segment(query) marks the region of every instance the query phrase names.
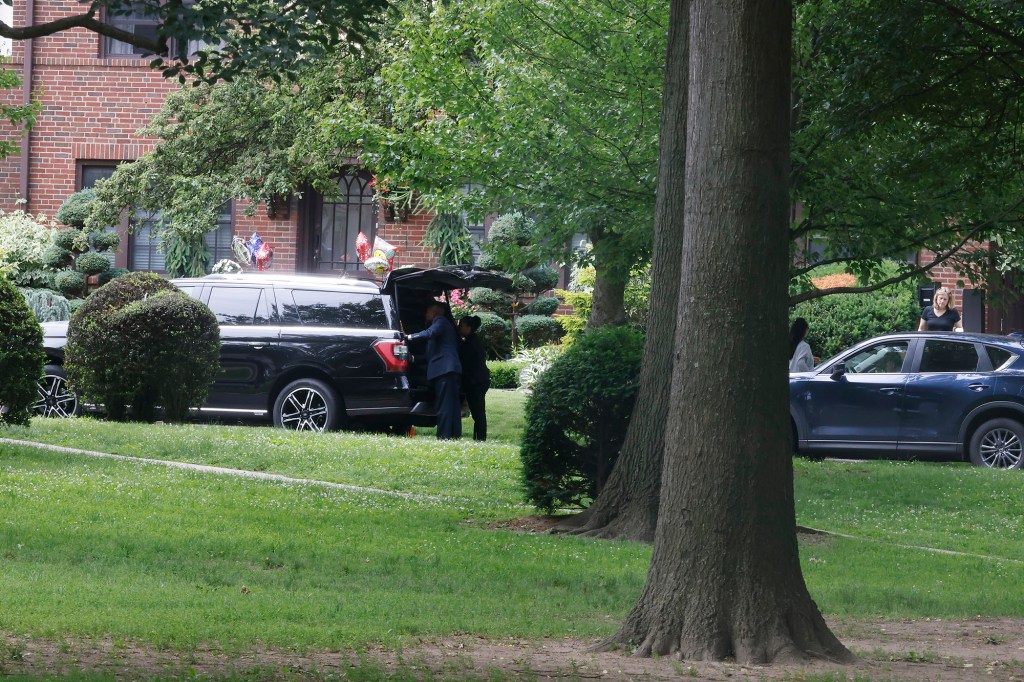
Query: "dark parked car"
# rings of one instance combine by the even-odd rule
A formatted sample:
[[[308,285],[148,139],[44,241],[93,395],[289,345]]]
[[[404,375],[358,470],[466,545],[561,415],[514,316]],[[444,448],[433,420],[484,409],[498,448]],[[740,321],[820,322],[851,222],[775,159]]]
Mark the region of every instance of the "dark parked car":
[[[864,342],[820,364],[809,372],[790,374],[790,404],[794,438],[798,452],[813,456],[856,454],[928,459],[968,459],[976,465],[997,468],[1021,468],[1024,461],[1024,346],[1020,338],[980,334],[923,332],[882,336]]]
[[[269,417],[280,427],[302,430],[332,430],[352,421],[398,429],[435,423],[433,400],[423,365],[412,363],[402,334],[423,329],[426,302],[445,289],[473,286],[506,286],[508,279],[473,268],[403,269],[395,271],[382,287],[372,280],[332,276],[255,274],[219,275],[171,281],[181,290],[211,307],[221,327],[221,372],[199,412],[212,416]],[[46,416],[72,416],[79,411],[78,397],[68,388],[62,366],[68,322],[43,324],[48,361],[36,410]]]

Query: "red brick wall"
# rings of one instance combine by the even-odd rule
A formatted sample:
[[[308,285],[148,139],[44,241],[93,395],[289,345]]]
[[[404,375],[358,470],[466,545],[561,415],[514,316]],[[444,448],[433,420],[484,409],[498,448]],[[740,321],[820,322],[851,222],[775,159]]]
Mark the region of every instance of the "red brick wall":
[[[175,79],[164,79],[158,71],[150,69],[148,59],[99,59],[101,37],[81,28],[33,41],[32,86],[44,108],[30,136],[28,204],[21,204],[21,158],[17,155],[0,161],[0,210],[9,211],[21,207],[33,213],[54,214],[63,201],[79,188],[78,167],[84,162],[134,160],[153,147],[154,140],[135,134],[159,110],[165,96],[178,87]],[[235,234],[248,235],[255,231],[274,247],[273,271],[292,271],[298,268],[296,243],[301,215],[297,199],[292,196],[287,217],[269,218],[262,205],[253,216],[245,216],[245,204],[235,206]],[[381,226],[379,234],[397,247],[396,265],[427,265],[436,261],[420,242],[430,216],[412,216],[408,220]],[[83,5],[75,0],[36,0],[35,24],[82,12]],[[24,73],[25,42],[15,42],[11,67]],[[19,1],[15,8],[15,25],[26,25],[25,4]],[[21,102],[23,94],[19,92],[0,92],[4,102]],[[11,130],[0,130],[9,139]]]

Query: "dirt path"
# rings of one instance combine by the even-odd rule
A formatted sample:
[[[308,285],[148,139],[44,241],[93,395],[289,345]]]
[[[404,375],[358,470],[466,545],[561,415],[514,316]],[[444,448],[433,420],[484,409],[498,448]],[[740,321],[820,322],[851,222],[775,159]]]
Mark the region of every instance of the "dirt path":
[[[977,619],[963,621],[831,622],[836,633],[862,659],[859,665],[845,667],[819,663],[803,666],[765,667],[718,663],[693,663],[669,659],[636,659],[622,653],[593,653],[587,650],[593,642],[576,640],[492,641],[469,637],[423,641],[400,651],[372,650],[363,654],[328,652],[299,655],[287,652],[261,649],[229,656],[212,648],[184,652],[165,651],[111,640],[43,640],[9,636],[0,639],[0,675],[65,675],[77,671],[126,678],[142,678],[244,675],[254,679],[322,679],[342,677],[351,666],[371,667],[389,675],[401,672],[401,679],[481,680],[500,670],[505,679],[544,680],[756,680],[887,681],[1024,680],[1024,619]]]

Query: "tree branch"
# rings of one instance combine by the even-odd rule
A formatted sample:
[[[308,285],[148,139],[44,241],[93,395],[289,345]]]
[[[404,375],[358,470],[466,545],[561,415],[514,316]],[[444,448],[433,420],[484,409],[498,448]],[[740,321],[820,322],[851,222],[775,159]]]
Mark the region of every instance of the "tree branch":
[[[95,8],[86,13],[62,18],[40,24],[24,27],[13,27],[0,21],[0,37],[15,40],[23,40],[48,36],[66,30],[77,27],[84,28],[95,33],[148,50],[155,55],[168,55],[168,40],[162,36],[152,40],[95,19]]]

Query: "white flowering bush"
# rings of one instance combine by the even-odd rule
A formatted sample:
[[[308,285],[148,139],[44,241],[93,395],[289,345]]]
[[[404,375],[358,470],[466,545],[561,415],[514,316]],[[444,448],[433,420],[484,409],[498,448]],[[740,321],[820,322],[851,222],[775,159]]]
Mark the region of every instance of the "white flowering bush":
[[[57,226],[53,220],[42,215],[33,215],[21,210],[10,212],[0,211],[0,274],[12,275],[21,272],[43,269],[44,252],[53,244],[54,233],[52,229]]]
[[[232,259],[221,259],[213,266],[211,272],[215,274],[227,274],[238,273],[242,271],[242,266]]]
[[[543,374],[563,352],[563,347],[559,345],[547,345],[539,347],[521,350],[514,355],[510,362],[522,364],[523,366],[519,374],[519,389],[528,393]]]

